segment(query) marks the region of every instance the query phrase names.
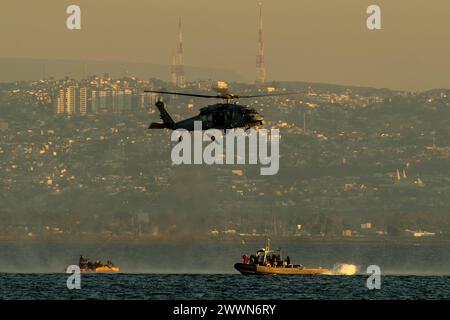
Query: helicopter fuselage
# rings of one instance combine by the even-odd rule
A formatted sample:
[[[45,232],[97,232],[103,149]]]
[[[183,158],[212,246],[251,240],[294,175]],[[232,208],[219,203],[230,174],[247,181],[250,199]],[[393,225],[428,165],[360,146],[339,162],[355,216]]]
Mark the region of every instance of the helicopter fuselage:
[[[194,131],[194,121],[202,121],[202,130],[215,129],[223,130],[235,128],[247,128],[245,129],[264,124],[264,117],[253,109],[246,106],[229,103],[217,103],[200,109],[200,113],[196,116],[176,122],[173,127],[175,129],[184,129],[190,131]]]

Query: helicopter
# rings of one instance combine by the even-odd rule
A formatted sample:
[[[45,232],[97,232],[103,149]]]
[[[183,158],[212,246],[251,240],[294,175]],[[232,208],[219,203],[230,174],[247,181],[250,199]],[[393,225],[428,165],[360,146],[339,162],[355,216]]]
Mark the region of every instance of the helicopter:
[[[247,95],[237,95],[226,92],[220,92],[215,95],[208,95],[165,91],[151,90],[145,90],[144,92],[205,98],[223,99],[223,103],[218,103],[201,108],[199,114],[193,117],[176,122],[172,118],[166,109],[165,104],[160,98],[156,101],[155,105],[159,111],[162,123],[151,123],[148,129],[169,129],[173,130],[180,129],[184,129],[188,131],[195,131],[194,122],[199,121],[202,123],[202,130],[215,129],[223,130],[237,128],[243,128],[247,130],[253,127],[259,126],[264,124],[264,117],[254,109],[243,105],[239,105],[236,100],[242,98],[249,98],[266,97],[297,94],[299,92],[294,92],[275,94]]]

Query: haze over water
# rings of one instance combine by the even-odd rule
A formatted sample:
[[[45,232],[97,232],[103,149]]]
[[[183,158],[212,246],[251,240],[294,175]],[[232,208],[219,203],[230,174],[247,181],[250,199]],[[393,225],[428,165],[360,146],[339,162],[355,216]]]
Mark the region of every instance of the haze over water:
[[[64,272],[67,265],[78,264],[79,255],[82,254],[93,260],[100,259],[105,262],[110,259],[125,273],[182,273],[209,274],[213,273],[238,274],[233,267],[234,263],[241,261],[242,254],[251,254],[262,245],[258,243],[249,243],[243,245],[236,241],[223,243],[217,242],[185,244],[181,243],[95,243],[91,244],[57,243],[19,243],[5,242],[0,244],[2,255],[0,262],[0,272],[21,273],[47,273]],[[280,244],[284,256],[289,255],[294,262],[305,266],[331,268],[338,263],[346,263],[358,265],[363,274],[369,265],[379,265],[383,274],[408,275],[450,275],[450,253],[446,244],[419,244],[409,243],[405,244],[379,243],[317,243],[283,242],[278,244],[274,242],[273,245],[276,250]]]

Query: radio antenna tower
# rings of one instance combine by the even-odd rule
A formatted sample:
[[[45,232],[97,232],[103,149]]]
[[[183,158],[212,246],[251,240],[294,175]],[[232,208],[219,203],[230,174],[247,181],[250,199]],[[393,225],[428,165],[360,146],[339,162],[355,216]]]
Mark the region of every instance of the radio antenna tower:
[[[257,58],[258,78],[258,86],[261,87],[265,84],[266,78],[266,74],[264,58],[264,49],[263,34],[263,30],[262,9],[262,4],[263,3],[259,2],[259,30],[258,34],[259,44],[259,50]]]
[[[181,17],[179,17],[179,24],[178,26],[179,30],[178,37],[178,41],[175,52],[174,51],[172,59],[171,78],[171,82],[172,86],[180,88],[184,88],[186,84],[185,83],[184,59],[182,34],[182,30]]]

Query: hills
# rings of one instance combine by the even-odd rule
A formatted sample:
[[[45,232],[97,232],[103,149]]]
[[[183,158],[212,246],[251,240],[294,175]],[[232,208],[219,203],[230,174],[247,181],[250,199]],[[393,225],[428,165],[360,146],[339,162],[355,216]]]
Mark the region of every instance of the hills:
[[[156,78],[168,81],[170,76],[170,65],[143,63],[133,63],[117,61],[73,60],[43,59],[11,58],[0,58],[0,82],[11,82],[21,80],[39,79],[52,77],[58,79],[68,76],[72,78],[79,79],[87,75],[102,75],[107,73],[114,77],[119,77],[124,75],[133,76],[145,79],[152,78]],[[188,80],[207,79],[243,82],[243,77],[238,73],[233,71],[217,68],[212,68],[192,66],[185,66]]]

